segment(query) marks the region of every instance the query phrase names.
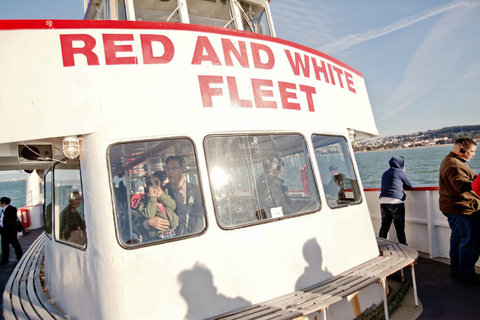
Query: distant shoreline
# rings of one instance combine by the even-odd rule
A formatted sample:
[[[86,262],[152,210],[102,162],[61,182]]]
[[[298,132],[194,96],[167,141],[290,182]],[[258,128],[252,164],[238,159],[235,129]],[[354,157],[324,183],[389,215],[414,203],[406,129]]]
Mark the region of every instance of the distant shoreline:
[[[400,150],[404,150],[417,149],[426,148],[439,147],[452,145],[453,147],[453,143],[444,143],[446,144],[436,145],[431,145],[419,146],[411,147],[403,148],[405,147],[390,148],[378,149],[366,150],[362,150],[354,151],[354,153],[376,152],[387,151]]]

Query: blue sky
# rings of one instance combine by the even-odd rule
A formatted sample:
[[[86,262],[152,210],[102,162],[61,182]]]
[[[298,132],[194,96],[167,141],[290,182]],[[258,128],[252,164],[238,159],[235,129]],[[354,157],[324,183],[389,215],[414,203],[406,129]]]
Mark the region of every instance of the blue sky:
[[[270,4],[278,37],[302,44],[326,53],[346,63],[362,73],[366,82],[374,115],[380,136],[414,132],[445,127],[480,123],[480,0],[443,1],[439,0],[309,0],[271,0]],[[34,18],[63,19],[81,19],[83,15],[83,0],[0,0],[0,19]]]

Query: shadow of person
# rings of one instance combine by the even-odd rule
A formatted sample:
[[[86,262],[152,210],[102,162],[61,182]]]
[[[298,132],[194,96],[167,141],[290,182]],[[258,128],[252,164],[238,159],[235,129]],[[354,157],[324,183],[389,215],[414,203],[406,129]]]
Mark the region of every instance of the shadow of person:
[[[188,305],[188,310],[185,319],[203,319],[235,310],[251,305],[250,302],[240,297],[234,298],[230,298],[218,293],[216,288],[213,283],[213,277],[211,271],[201,264],[197,263],[192,269],[181,272],[178,277],[178,280],[181,284],[181,288],[180,292]],[[212,315],[212,309],[215,309],[213,313]]]
[[[303,247],[303,253],[304,257],[308,264],[305,268],[304,272],[299,278],[296,283],[295,288],[296,291],[302,290],[313,285],[330,278],[333,276],[327,269],[322,270],[322,255],[321,248],[318,243],[316,239],[312,238],[305,243]]]

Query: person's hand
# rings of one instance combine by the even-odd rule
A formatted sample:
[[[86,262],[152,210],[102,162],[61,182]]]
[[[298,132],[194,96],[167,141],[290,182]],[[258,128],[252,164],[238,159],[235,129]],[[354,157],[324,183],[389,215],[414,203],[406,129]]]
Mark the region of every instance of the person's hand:
[[[150,219],[147,221],[148,226],[152,227],[160,231],[165,231],[169,226],[169,221],[165,219],[163,219],[159,217],[154,217]]]
[[[153,196],[158,198],[159,197],[163,194],[163,190],[160,188],[155,187],[151,186],[152,187],[149,187],[147,192],[147,196]]]

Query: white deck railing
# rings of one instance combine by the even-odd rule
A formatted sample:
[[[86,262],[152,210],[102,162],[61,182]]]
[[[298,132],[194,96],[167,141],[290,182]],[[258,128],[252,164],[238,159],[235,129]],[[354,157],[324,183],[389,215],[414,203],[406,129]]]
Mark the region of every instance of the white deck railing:
[[[437,257],[449,258],[450,238],[451,233],[447,219],[442,213],[439,208],[439,187],[418,187],[411,190],[405,190],[407,196],[405,201],[406,211],[406,224],[405,228],[407,244],[418,251],[428,253],[431,258],[439,258]],[[381,218],[379,198],[380,192],[380,187],[373,189],[364,189],[374,229],[377,235],[381,225]],[[388,236],[388,240],[397,241],[395,228],[392,222]],[[480,267],[480,260],[476,265]]]

